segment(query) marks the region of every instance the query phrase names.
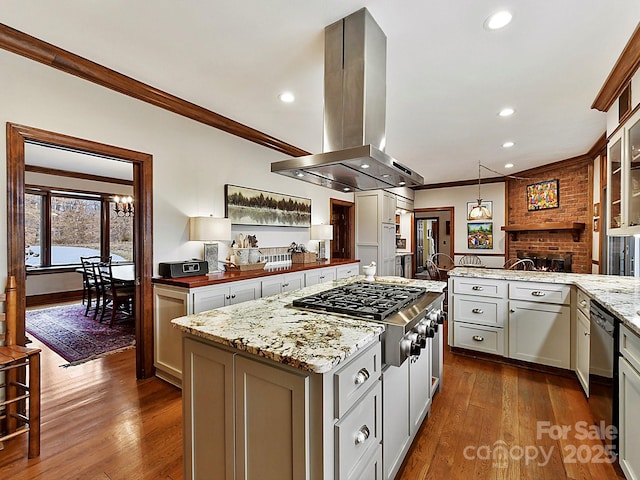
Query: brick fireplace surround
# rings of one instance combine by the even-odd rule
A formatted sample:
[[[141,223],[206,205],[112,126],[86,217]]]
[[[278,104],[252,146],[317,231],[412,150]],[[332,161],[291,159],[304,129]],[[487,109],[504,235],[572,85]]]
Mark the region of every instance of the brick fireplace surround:
[[[585,230],[580,232],[578,241],[574,241],[573,231],[563,230],[550,230],[520,231],[515,235],[506,235],[506,246],[507,258],[513,258],[528,252],[540,256],[554,256],[571,254],[571,271],[575,273],[591,273],[591,259],[592,237],[591,230],[593,210],[592,190],[593,178],[593,158],[580,157],[518,174],[518,177],[528,177],[524,179],[508,179],[507,184],[507,225],[537,225],[547,223],[552,224],[578,222],[586,224]],[[559,208],[535,211],[527,211],[526,192],[526,185],[553,179],[559,179]]]

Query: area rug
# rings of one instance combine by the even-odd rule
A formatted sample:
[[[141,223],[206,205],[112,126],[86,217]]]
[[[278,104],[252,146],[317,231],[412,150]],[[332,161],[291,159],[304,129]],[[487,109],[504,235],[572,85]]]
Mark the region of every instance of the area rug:
[[[107,322],[101,323],[89,316],[84,316],[85,306],[81,304],[69,304],[42,309],[26,311],[26,331],[64,358],[69,363],[62,366],[70,366],[82,363],[112,353],[133,347],[135,343],[135,328],[133,320],[119,323],[109,326]]]

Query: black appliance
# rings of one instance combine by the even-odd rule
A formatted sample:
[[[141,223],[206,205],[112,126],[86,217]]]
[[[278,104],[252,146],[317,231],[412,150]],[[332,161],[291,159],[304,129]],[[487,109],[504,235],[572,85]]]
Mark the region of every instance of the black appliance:
[[[208,273],[208,262],[200,260],[193,260],[191,261],[165,262],[159,262],[159,275],[168,278],[177,278],[204,275]]]
[[[589,407],[597,428],[613,426],[615,433],[611,439],[607,438],[607,432],[600,432],[602,438],[606,444],[611,445],[613,454],[618,455],[618,430],[619,422],[618,393],[619,319],[596,301],[591,300],[590,304],[591,330],[590,334],[591,366],[589,378]]]
[[[366,282],[355,282],[346,285],[319,292],[293,301],[293,306],[309,310],[333,313],[384,323],[385,331],[382,336],[383,348],[383,363],[390,365],[399,366],[410,356],[419,355],[421,350],[426,347],[428,338],[434,338],[439,326],[445,321],[445,315],[441,310],[443,293],[429,292],[423,287],[399,284]]]

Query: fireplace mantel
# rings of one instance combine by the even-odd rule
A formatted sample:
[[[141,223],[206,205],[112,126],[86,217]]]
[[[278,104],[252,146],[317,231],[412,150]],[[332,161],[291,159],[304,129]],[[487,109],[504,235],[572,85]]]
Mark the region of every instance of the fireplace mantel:
[[[544,222],[542,223],[520,224],[507,225],[500,228],[502,231],[509,232],[511,240],[516,241],[518,232],[533,231],[560,231],[562,230],[571,231],[574,242],[579,242],[580,232],[584,231],[585,227],[585,223],[573,222]]]

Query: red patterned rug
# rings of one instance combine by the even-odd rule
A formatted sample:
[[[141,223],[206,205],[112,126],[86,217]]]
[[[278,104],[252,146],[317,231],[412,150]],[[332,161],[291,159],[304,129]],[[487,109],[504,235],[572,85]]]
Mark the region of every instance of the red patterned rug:
[[[135,347],[135,328],[133,320],[118,322],[110,327],[107,322],[101,323],[90,317],[84,317],[85,306],[81,304],[70,304],[35,310],[26,310],[26,331],[64,358],[69,363],[62,366],[69,366],[82,363],[118,351]]]

